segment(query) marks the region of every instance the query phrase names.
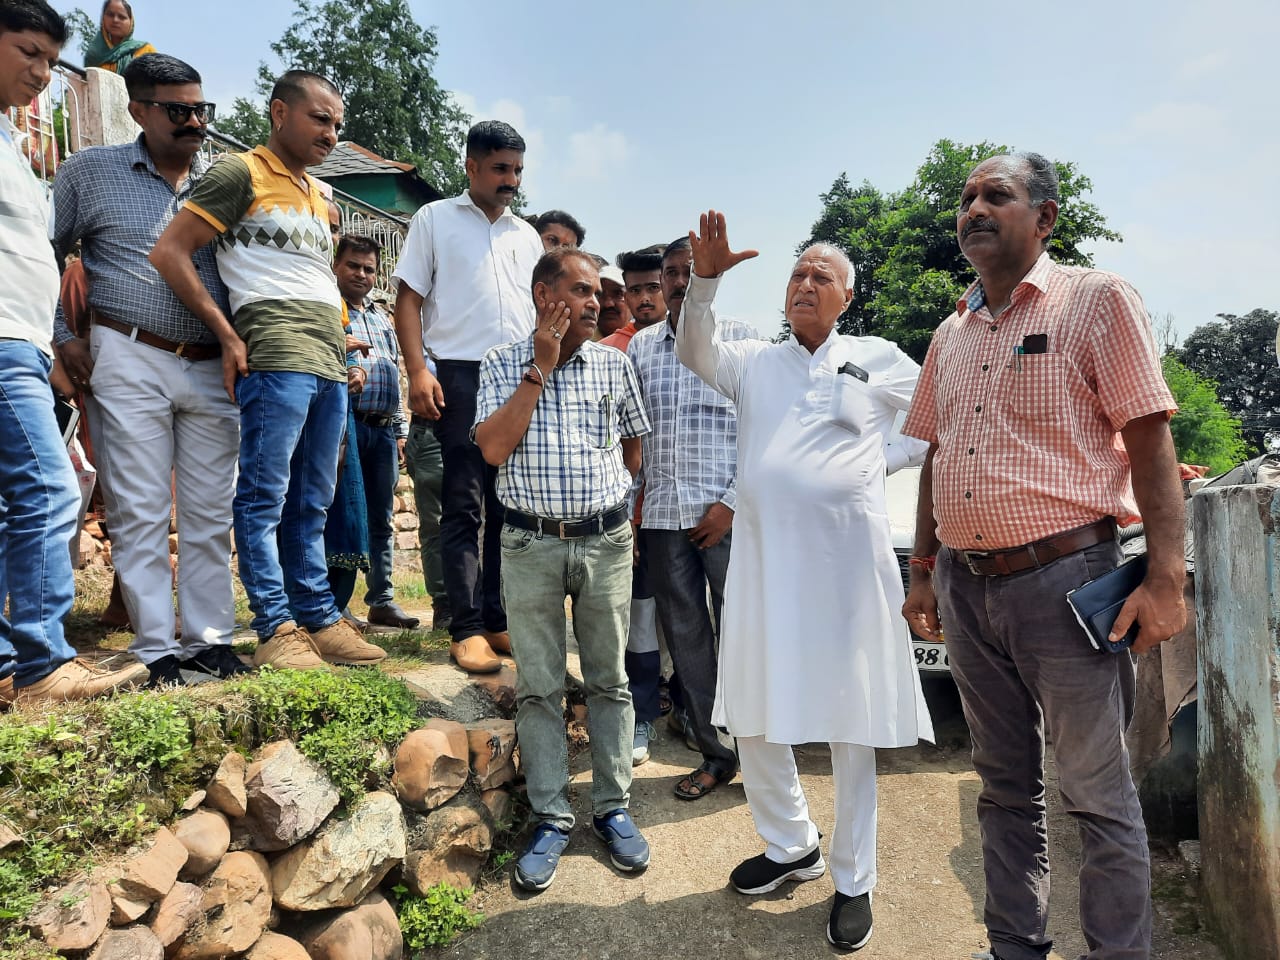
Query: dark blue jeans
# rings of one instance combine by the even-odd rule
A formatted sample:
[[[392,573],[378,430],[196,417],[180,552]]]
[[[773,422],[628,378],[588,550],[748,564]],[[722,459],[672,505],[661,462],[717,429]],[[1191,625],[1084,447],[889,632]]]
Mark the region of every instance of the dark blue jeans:
[[[705,759],[724,769],[734,769],[738,765],[735,753],[721,742],[711,721],[718,671],[718,630],[731,543],[731,533],[713,547],[701,550],[688,539],[689,530],[653,530],[645,528],[640,533],[646,544],[649,581],[657,603],[658,615],[684,696],[689,727]],[[707,602],[708,587],[714,611],[714,624]]]
[[[393,522],[395,490],[399,475],[399,457],[394,426],[375,427],[357,420],[355,425],[367,510],[370,561],[365,602],[370,606],[384,606],[393,602],[394,594],[392,582],[393,560]]]
[[[500,537],[503,525],[503,509],[495,490],[497,470],[487,464],[469,435],[475,418],[479,370],[479,362],[439,360],[436,366],[446,405],[435,427],[443,462],[443,485],[441,535],[445,585],[453,615],[450,634],[457,641],[486,630],[500,632],[508,628],[502,598]],[[482,523],[484,531],[483,554],[479,540]]]
[[[261,639],[269,638],[279,626],[295,617],[308,630],[336,623],[341,615],[330,590],[323,535],[327,513],[334,496],[340,445],[347,418],[347,384],[309,374],[289,372],[252,372],[237,383],[236,394],[241,412],[240,472],[233,507],[239,573],[254,615],[250,626]]]
[[[0,339],[0,506],[0,676],[12,675],[16,689],[39,681],[76,655],[65,639],[62,622],[72,607],[74,588],[69,543],[80,521],[80,495],[54,412],[54,399],[48,380],[51,360],[33,344],[25,340]],[[7,620],[2,613],[6,597],[10,605]]]

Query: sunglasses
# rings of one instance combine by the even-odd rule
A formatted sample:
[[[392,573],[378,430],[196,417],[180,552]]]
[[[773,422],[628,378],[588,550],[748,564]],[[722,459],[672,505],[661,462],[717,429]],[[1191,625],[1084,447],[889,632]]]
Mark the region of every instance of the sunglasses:
[[[216,112],[216,104],[209,102],[203,102],[192,104],[170,101],[138,100],[139,103],[164,108],[171,122],[175,124],[185,124],[193,113],[199,123],[206,124],[214,120]]]

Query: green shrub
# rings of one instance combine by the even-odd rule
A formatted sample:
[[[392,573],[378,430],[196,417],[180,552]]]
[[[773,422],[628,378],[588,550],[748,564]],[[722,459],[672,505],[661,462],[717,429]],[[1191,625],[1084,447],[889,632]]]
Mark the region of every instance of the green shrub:
[[[404,886],[393,888],[399,898],[398,916],[404,943],[417,958],[425,948],[446,946],[461,934],[478,926],[485,919],[482,914],[466,906],[474,891],[471,887],[460,889],[446,883],[441,883],[429,889],[423,897],[410,895]]]

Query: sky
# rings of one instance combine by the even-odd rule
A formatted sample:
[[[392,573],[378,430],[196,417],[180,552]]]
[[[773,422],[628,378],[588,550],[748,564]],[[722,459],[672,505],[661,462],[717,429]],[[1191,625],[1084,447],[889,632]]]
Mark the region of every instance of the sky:
[[[434,76],[474,118],[513,123],[529,143],[523,189],[527,212],[565,208],[586,226],[586,249],[608,256],[683,235],[709,207],[725,212],[732,246],[758,249],[761,257],[738,266],[720,288],[720,311],[754,322],[763,334],[777,331],[790,264],[821,211],[820,196],[841,173],[887,192],[905,188],[937,139],[996,142],[1074,163],[1094,184],[1090,197],[1124,241],[1092,246],[1096,265],[1130,279],[1155,317],[1171,316],[1181,337],[1221,314],[1280,308],[1280,122],[1274,66],[1280,7],[1274,0],[1077,3],[807,2],[652,0],[647,4],[409,2],[420,24],[435,27],[440,48]],[[293,0],[133,0],[138,37],[194,64],[204,76],[206,97],[228,108],[235,96],[253,96],[258,61],[278,67],[268,48],[293,20]]]

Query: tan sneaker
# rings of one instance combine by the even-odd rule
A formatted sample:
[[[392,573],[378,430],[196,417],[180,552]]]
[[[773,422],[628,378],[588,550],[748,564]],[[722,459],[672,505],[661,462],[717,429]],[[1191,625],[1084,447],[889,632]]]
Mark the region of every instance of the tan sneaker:
[[[496,653],[511,655],[512,651],[509,632],[505,631],[496,632],[486,630],[483,635],[492,650]]]
[[[324,660],[330,663],[353,665],[367,665],[376,663],[385,659],[387,655],[385,650],[364,640],[356,629],[347,620],[339,619],[332,624],[311,633],[316,646]]]
[[[76,658],[60,666],[50,674],[30,685],[16,690],[13,702],[20,705],[44,701],[60,701],[86,699],[109,693],[126,686],[141,678],[146,672],[146,668],[139,663],[118,671],[105,669],[80,658]]]
[[[470,673],[491,673],[499,671],[503,662],[495,656],[485,637],[481,635],[472,635],[460,641],[450,643],[450,655],[460,668]]]
[[[256,667],[269,665],[275,668],[304,670],[324,668],[325,664],[313,639],[307,631],[290,621],[278,626],[272,637],[264,642],[260,642],[253,656],[253,662]]]

